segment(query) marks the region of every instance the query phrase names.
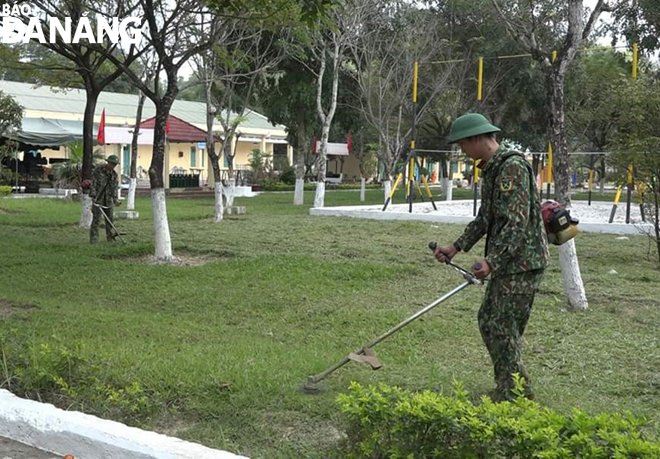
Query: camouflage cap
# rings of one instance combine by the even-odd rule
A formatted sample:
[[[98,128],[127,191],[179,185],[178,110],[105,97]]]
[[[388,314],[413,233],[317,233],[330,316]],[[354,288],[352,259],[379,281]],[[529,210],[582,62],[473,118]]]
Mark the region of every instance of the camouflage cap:
[[[119,164],[120,162],[117,156],[115,155],[111,155],[107,157],[106,160],[108,163]]]

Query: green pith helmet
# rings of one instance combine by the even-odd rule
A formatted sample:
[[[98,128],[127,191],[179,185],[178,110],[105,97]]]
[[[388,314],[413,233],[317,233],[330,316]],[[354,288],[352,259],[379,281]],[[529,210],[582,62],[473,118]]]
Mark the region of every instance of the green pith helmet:
[[[501,130],[497,127],[491,124],[483,115],[475,113],[468,113],[457,118],[452,125],[450,134],[446,140],[450,143],[454,143],[466,138],[487,133],[500,132]]]
[[[116,165],[120,163],[120,162],[117,156],[115,155],[111,155],[107,157],[106,160],[108,163],[112,163]]]

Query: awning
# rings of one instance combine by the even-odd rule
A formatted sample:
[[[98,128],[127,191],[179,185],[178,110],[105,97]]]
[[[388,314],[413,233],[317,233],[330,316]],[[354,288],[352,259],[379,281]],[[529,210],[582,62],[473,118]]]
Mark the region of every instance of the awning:
[[[44,118],[23,118],[21,130],[15,133],[9,135],[9,138],[27,146],[42,148],[58,147],[82,139],[83,123],[80,121],[74,121],[56,120]]]

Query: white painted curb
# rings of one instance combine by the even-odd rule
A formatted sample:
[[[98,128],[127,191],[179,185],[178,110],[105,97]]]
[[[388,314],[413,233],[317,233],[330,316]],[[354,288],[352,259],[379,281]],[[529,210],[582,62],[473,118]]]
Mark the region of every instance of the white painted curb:
[[[78,459],[237,459],[246,458],[224,451],[211,449],[201,445],[124,425],[120,423],[73,411],[65,411],[48,404],[22,399],[5,390],[0,390],[0,435],[25,444],[62,456],[69,453]]]

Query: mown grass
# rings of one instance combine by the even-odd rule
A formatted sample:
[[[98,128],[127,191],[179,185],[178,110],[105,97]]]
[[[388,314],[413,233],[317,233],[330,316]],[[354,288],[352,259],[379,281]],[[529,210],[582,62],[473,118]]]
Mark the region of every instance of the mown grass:
[[[16,393],[48,401],[254,457],[332,457],[341,438],[341,421],[335,399],[354,379],[364,384],[382,382],[407,388],[450,391],[453,378],[460,379],[475,396],[492,388],[491,366],[476,325],[476,314],[483,291],[477,287],[469,288],[374,349],[385,365],[378,373],[352,362],[328,378],[320,395],[310,396],[297,391],[308,375],[317,374],[461,282],[455,272],[434,262],[426,246],[430,240],[454,241],[462,227],[411,222],[382,222],[308,215],[309,206],[292,207],[292,193],[277,193],[236,200],[248,208],[248,215],[227,217],[221,225],[213,224],[211,199],[169,199],[168,210],[175,254],[207,262],[198,266],[153,265],[146,262],[153,250],[150,200],[138,199],[139,221],[118,221],[128,243],[88,245],[88,233],[78,228],[79,205],[55,200],[0,200],[0,308],[1,380]],[[565,307],[555,250],[526,334],[526,362],[541,403],[565,412],[576,406],[592,412],[629,410],[654,422],[647,430],[657,437],[660,432],[660,275],[646,239],[616,240],[615,236],[582,234],[577,241],[582,273],[591,305],[587,313],[571,313]],[[358,204],[358,192],[328,192],[326,205]],[[460,254],[457,261],[467,266],[484,247],[480,244],[472,254]],[[382,203],[382,191],[368,191],[367,203]]]

